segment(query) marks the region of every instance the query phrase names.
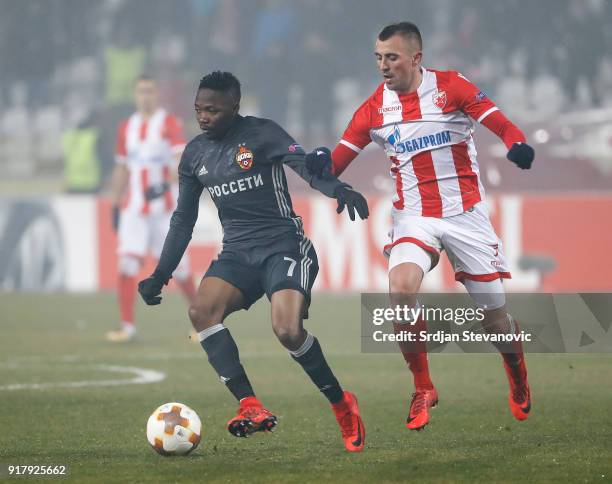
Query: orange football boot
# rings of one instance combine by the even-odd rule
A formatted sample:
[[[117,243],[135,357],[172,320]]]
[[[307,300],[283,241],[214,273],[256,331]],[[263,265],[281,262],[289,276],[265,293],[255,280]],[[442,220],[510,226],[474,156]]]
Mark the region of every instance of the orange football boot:
[[[345,390],[343,400],[331,405],[341,430],[342,436],[346,450],[350,452],[359,452],[363,450],[365,441],[365,427],[362,419],[360,413],[357,400],[354,394]]]
[[[237,415],[230,420],[227,424],[228,431],[233,435],[237,437],[246,437],[255,432],[261,431],[268,432],[273,430],[277,423],[277,417],[264,407],[262,403],[255,397],[251,396],[240,400],[240,405],[237,411]]]
[[[429,408],[432,408],[436,406],[438,402],[438,395],[436,389],[432,388],[433,389],[427,389],[417,390],[412,396],[410,407],[409,415],[407,419],[406,425],[407,429],[421,431],[429,422]]]
[[[517,367],[511,367],[504,361],[504,365],[510,386],[510,390],[508,400],[510,409],[513,415],[517,420],[522,421],[528,418],[531,407],[530,389],[527,380],[527,373],[523,358]]]

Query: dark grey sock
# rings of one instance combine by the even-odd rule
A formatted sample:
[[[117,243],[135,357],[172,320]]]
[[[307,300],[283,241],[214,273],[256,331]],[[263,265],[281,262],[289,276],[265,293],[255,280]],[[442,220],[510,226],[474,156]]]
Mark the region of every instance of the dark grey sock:
[[[238,401],[246,397],[255,395],[244,369],[240,362],[238,349],[234,340],[227,328],[223,327],[221,328],[215,328],[216,332],[207,336],[201,341],[201,345],[207,354],[209,361],[221,379]]]
[[[292,358],[301,365],[304,370],[319,389],[332,404],[340,402],[343,398],[343,391],[326,361],[319,343],[316,338],[309,334],[303,346],[295,352],[291,352]]]

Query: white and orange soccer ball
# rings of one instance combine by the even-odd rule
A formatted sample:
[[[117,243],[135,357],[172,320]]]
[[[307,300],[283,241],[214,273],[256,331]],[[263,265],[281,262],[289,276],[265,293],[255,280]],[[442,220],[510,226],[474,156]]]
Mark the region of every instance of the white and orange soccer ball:
[[[201,422],[199,417],[195,411],[186,405],[174,402],[164,404],[159,407],[152,413],[147,422],[147,439],[156,452],[162,455],[185,455],[194,450],[199,444],[201,437]]]

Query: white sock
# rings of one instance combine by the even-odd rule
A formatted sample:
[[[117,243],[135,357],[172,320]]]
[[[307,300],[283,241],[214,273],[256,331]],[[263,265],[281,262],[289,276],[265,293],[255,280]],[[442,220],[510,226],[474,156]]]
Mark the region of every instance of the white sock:
[[[312,334],[308,333],[306,338],[304,342],[301,347],[294,351],[289,351],[290,354],[295,357],[299,357],[302,356],[309,351],[312,346],[314,342],[314,337]]]
[[[199,332],[199,334],[198,332],[200,342],[204,341],[207,338],[227,328],[221,323],[219,323]]]

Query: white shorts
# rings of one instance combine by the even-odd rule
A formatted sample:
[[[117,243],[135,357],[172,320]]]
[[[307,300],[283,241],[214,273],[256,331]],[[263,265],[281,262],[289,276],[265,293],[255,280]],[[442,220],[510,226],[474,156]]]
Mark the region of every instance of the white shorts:
[[[150,253],[156,260],[160,257],[169,227],[172,214],[164,212],[157,214],[151,214],[145,215],[127,210],[121,211],[118,233],[118,248],[117,252],[119,256],[131,256],[143,259]],[[189,263],[186,251],[176,271],[188,269]]]
[[[393,212],[393,229],[390,234],[390,241],[383,250],[387,256],[391,255],[395,247],[408,243],[416,245],[431,255],[433,259],[432,268],[437,264],[441,250],[445,250],[455,272],[455,280],[460,281],[467,279],[484,282],[511,277],[503,251],[503,245],[493,229],[485,203],[481,202],[462,214],[444,218],[438,218],[408,215],[399,211]],[[399,257],[391,257],[389,270],[401,263],[414,262],[421,265],[417,260],[403,260],[402,251],[398,251]],[[424,273],[431,268],[424,266]]]

